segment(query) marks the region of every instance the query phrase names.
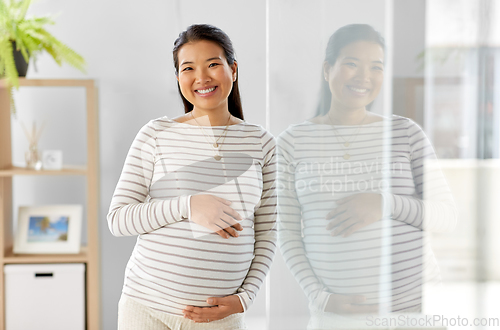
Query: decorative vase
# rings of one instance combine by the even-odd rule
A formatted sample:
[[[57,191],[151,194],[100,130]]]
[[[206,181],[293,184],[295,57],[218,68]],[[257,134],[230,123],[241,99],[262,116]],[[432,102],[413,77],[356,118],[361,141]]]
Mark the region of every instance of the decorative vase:
[[[40,154],[39,154],[37,145],[35,142],[34,144],[30,144],[29,149],[25,154],[26,167],[29,169],[38,170],[42,169],[42,162],[40,158]]]
[[[28,64],[29,64],[24,58],[21,51],[16,50],[16,43],[15,41],[11,41],[13,49],[13,54],[17,72],[19,77],[26,77],[27,72],[28,68]]]

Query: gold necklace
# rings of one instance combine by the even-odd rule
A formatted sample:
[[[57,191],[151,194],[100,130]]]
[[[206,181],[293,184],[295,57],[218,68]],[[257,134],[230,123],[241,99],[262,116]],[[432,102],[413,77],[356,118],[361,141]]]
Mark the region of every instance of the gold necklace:
[[[230,120],[232,116],[230,113],[227,123],[226,121],[226,126],[222,134],[212,143],[209,138],[207,134],[206,135],[203,126],[198,122],[194,116],[191,111],[190,113],[192,117],[200,128],[201,128],[203,134],[208,143],[213,147],[215,152],[214,159],[218,161],[220,161],[222,158],[219,153],[221,145],[218,144],[220,138],[224,136],[224,139],[221,141],[224,142],[227,132]]]
[[[221,142],[220,147],[224,144],[223,143],[225,140],[228,130],[225,130],[223,134],[222,133],[223,137],[223,138]],[[221,161],[222,156],[220,156],[217,152],[221,150],[217,150],[216,152],[216,156],[215,154],[214,159],[219,161],[220,159]]]
[[[358,134],[360,130],[363,123],[367,116],[367,112],[365,112],[365,115],[362,120],[358,125],[359,127],[357,128],[355,133],[353,137],[349,140],[344,139],[344,137],[339,133],[335,127],[335,125],[332,118],[331,117],[330,110],[328,113],[329,120],[331,121],[333,128],[337,141],[341,142],[338,137],[340,136],[344,143],[342,144],[345,148],[349,147],[352,141],[354,141]],[[347,149],[343,157],[346,160],[350,159],[351,155],[349,153]]]

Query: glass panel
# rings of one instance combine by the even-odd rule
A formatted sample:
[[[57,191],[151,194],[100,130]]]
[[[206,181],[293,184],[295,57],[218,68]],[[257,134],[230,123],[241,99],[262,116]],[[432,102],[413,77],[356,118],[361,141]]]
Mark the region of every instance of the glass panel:
[[[499,210],[496,204],[498,189],[494,183],[497,179],[500,167],[498,159],[499,143],[498,138],[499,130],[498,91],[498,44],[500,30],[495,18],[500,8],[496,1],[454,1],[440,0],[427,3],[426,20],[426,61],[425,102],[426,128],[436,147],[437,154],[446,160],[440,162],[454,196],[459,213],[458,224],[452,236],[434,232],[431,237],[435,254],[441,268],[443,283],[441,290],[430,294],[426,310],[427,314],[436,314],[437,310],[446,318],[443,322],[450,330],[465,326],[477,329],[492,329],[499,326],[499,312],[488,306],[498,306],[499,269],[498,246],[495,236],[500,229],[494,220]],[[438,297],[451,302],[438,306]]]
[[[278,138],[279,181],[278,187],[279,248],[268,282],[268,329],[351,329],[401,327],[452,329],[466,326],[472,329],[492,329],[499,326],[500,313],[492,308],[499,305],[500,249],[494,235],[500,231],[495,215],[500,213],[496,201],[500,192],[494,183],[500,175],[498,64],[500,25],[495,19],[500,7],[495,1],[416,0],[412,1],[284,1],[268,1],[268,34],[269,128]],[[381,57],[376,37],[367,32],[337,32],[338,53],[328,43],[330,36],[341,27],[356,23],[368,24],[387,39]],[[383,89],[378,90],[380,74],[384,80]]]

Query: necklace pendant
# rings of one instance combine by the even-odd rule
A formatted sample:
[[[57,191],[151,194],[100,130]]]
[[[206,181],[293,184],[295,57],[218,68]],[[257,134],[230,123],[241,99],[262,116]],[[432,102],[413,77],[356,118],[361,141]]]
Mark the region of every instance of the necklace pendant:
[[[214,141],[213,147],[218,148],[219,146],[216,141],[215,143]]]
[[[219,155],[215,155],[214,158],[215,160],[220,161],[222,157]]]
[[[350,155],[346,153],[346,154],[342,157],[346,160],[350,159]]]
[[[349,147],[350,145],[350,143],[349,142],[345,142],[344,145],[345,147]]]

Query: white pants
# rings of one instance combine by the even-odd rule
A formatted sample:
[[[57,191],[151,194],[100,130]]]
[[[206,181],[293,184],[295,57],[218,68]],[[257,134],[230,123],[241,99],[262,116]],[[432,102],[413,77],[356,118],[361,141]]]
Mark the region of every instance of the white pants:
[[[122,294],[119,302],[118,315],[118,330],[246,330],[247,328],[244,322],[244,313],[233,314],[221,320],[214,321],[207,323],[196,323],[193,321],[182,317],[169,314],[154,310]]]

